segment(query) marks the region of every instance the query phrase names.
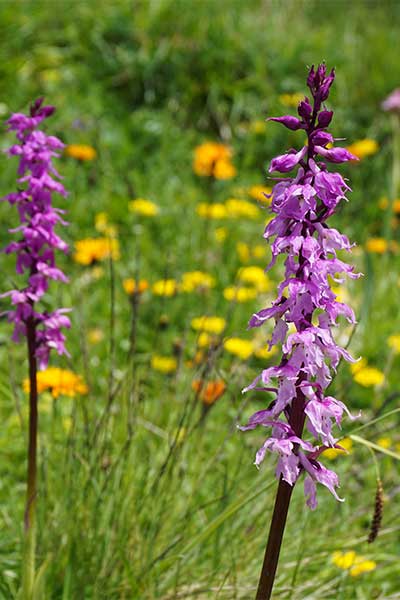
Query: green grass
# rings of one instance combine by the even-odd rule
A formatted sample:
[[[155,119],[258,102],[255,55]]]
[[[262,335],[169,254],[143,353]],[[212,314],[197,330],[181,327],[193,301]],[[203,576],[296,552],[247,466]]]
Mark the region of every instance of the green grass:
[[[96,147],[98,159],[84,165],[64,156],[57,164],[71,195],[57,204],[67,208],[70,225],[62,235],[72,245],[81,238],[101,235],[94,228],[96,214],[105,211],[117,227],[122,259],[102,264],[102,274],[96,279],[92,268],[76,265],[71,255],[59,261],[70,277],[70,285],[53,286],[47,298],[50,307],[73,306],[73,326],[67,337],[71,358],[52,358],[52,363],[82,375],[90,388],[89,394],[75,399],[42,395],[40,402],[40,476],[38,564],[43,566],[44,599],[58,600],[140,600],[192,598],[249,599],[255,594],[276,487],[273,457],[267,457],[259,472],[251,464],[263,432],[238,433],[237,425],[266,403],[261,394],[240,394],[266,362],[253,357],[243,362],[218,347],[201,366],[186,365],[195,356],[197,335],[190,326],[191,318],[212,313],[227,318],[226,334],[251,339],[246,327],[250,315],[273,298],[273,290],[256,301],[235,305],[224,300],[223,289],[232,284],[241,265],[236,243],[263,244],[264,213],[257,219],[206,221],[195,213],[198,202],[223,202],[255,184],[264,184],[267,161],[303,138],[270,122],[263,133],[255,133],[254,122],[287,112],[279,98],[282,93],[304,92],[306,66],[324,59],[337,67],[337,79],[329,104],[335,111],[333,133],[352,142],[369,136],[379,143],[379,153],[343,170],[354,191],[332,222],[361,246],[352,258],[365,277],[346,286],[359,321],[349,349],[386,373],[384,388],[365,388],[355,383],[347,365],[342,364],[331,390],[355,411],[363,409],[361,425],[398,407],[400,361],[387,346],[388,335],[399,332],[399,252],[369,256],[362,247],[369,237],[385,235],[398,240],[398,224],[385,231],[386,213],[379,206],[380,197],[390,195],[392,150],[390,118],[380,111],[380,101],[399,84],[398,30],[400,11],[398,2],[286,2],[186,0],[127,1],[59,1],[57,11],[52,2],[4,2],[0,5],[2,120],[41,94],[58,108],[47,129],[69,143],[86,143]],[[399,551],[398,496],[400,481],[397,458],[376,452],[386,496],[382,533],[371,547],[366,542],[374,503],[376,472],[368,447],[355,441],[352,454],[335,460],[345,502],[339,505],[325,489],[318,489],[319,507],[314,513],[305,508],[301,483],[294,491],[276,583],[275,598],[293,600],[396,598],[399,593],[397,565]],[[27,400],[21,385],[27,374],[25,347],[10,343],[10,326],[0,321],[0,598],[15,598],[20,582],[22,525],[25,496]],[[217,285],[206,294],[178,294],[171,299],[144,294],[135,319],[136,345],[131,352],[132,307],[122,285],[123,278],[139,276],[153,282],[164,277],[176,278],[196,268],[214,275]],[[233,181],[210,184],[193,175],[192,162],[194,146],[209,139],[231,144],[238,175]],[[349,549],[376,561],[377,570],[353,578],[331,564],[332,552]],[[200,377],[224,379],[228,390],[205,416],[190,383]],[[383,436],[390,437],[390,450],[399,453],[398,413],[394,413],[357,433],[374,444]],[[169,377],[150,369],[151,355],[175,353],[180,361],[178,371]],[[128,201],[135,197],[149,198],[160,206],[160,214],[152,218],[138,217],[128,211]],[[1,155],[1,195],[15,189],[16,162]],[[0,244],[4,246],[17,216],[6,203],[0,204]],[[2,292],[18,284],[12,257],[1,256]],[[215,241],[215,228],[225,226],[229,235],[222,244]],[[88,333],[99,328],[105,336],[98,344],[89,343]],[[343,323],[337,335],[345,344],[350,332]],[[279,265],[269,274],[275,284],[283,276]],[[1,148],[11,145],[11,136],[2,130]],[[344,436],[360,425],[344,421]],[[247,264],[266,265],[268,254]],[[8,299],[0,299],[1,311],[8,309]],[[166,314],[168,327],[159,325]],[[260,332],[267,339],[270,327]]]

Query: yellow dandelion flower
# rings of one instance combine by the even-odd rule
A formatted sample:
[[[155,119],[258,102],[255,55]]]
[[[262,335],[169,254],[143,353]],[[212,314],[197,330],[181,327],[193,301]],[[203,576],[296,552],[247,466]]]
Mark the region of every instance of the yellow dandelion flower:
[[[367,360],[364,358],[362,358],[357,361],[358,362],[352,363],[350,365],[350,369],[353,375],[359,371],[367,366]]]
[[[382,436],[377,440],[376,444],[384,449],[387,449],[391,447],[392,443],[392,439],[388,436]]]
[[[87,239],[80,240],[75,243],[75,247],[76,251],[73,257],[76,262],[83,265],[90,265],[98,261],[102,261],[107,259],[111,256],[113,260],[118,260],[120,257],[119,243],[117,239],[103,238],[85,238]]]
[[[177,281],[174,279],[163,279],[155,282],[152,286],[152,291],[155,295],[159,296],[172,297],[178,292],[179,288]]]
[[[400,353],[400,334],[394,334],[388,337],[388,344],[391,349],[396,353]]]
[[[90,344],[96,344],[102,341],[104,337],[104,331],[98,328],[93,328],[95,329],[90,329],[87,334],[87,338]]]
[[[288,107],[297,107],[300,101],[304,100],[304,94],[299,92],[297,93],[286,93],[279,96],[279,100],[283,106]]]
[[[268,359],[277,353],[277,349],[274,345],[270,350],[267,346],[263,347],[259,347],[257,343],[253,343],[254,353],[255,356],[260,359],[265,360],[263,359]]]
[[[344,570],[347,570],[353,566],[357,556],[355,551],[351,550],[352,551],[343,552],[337,551],[333,553],[332,557],[332,561],[334,565]]]
[[[229,301],[235,301],[241,303],[246,302],[253,299],[257,296],[257,288],[228,286],[228,287],[224,289],[223,294],[225,299]]]
[[[199,203],[196,208],[196,213],[201,217],[209,219],[223,219],[227,217],[227,210],[225,205],[221,203],[207,204],[209,203]]]
[[[153,355],[151,359],[151,368],[162,373],[167,374],[173,373],[177,368],[177,362],[176,358],[168,356]]]
[[[393,201],[393,210],[396,215],[400,214],[400,199],[397,199]]]
[[[353,445],[351,438],[344,438],[337,443],[344,449],[334,448],[329,448],[322,453],[322,455],[330,460],[334,460],[339,456],[351,453]]]
[[[37,373],[37,381],[38,393],[49,390],[55,399],[60,395],[74,397],[78,394],[83,395],[88,393],[88,388],[81,376],[77,375],[71,371],[62,369],[55,367],[48,367],[48,368]],[[23,383],[23,388],[25,392],[29,393],[30,389],[29,379],[25,379]]]
[[[251,341],[239,338],[232,337],[225,340],[224,343],[224,347],[226,351],[238,357],[242,360],[247,360],[253,353],[253,344]]]
[[[198,335],[197,342],[197,346],[200,348],[205,348],[210,346],[213,338],[207,332],[203,331]]]
[[[355,577],[364,573],[366,573],[376,569],[376,565],[375,561],[369,560],[362,556],[358,555],[352,549],[351,551],[343,552],[338,551],[333,553],[332,558],[333,564],[338,567],[349,572],[350,576]]]
[[[271,203],[271,199],[266,197],[266,195],[270,195],[273,190],[269,187],[259,185],[255,185],[250,187],[248,191],[249,196],[261,203],[268,205]]]
[[[388,243],[386,239],[376,237],[378,238],[372,238],[368,239],[365,245],[366,250],[371,253],[384,254],[388,249]]]
[[[262,268],[257,266],[249,266],[247,267],[242,267],[238,272],[237,276],[240,281],[249,284],[253,285],[259,292],[265,292],[271,289],[272,284]]]
[[[225,205],[228,217],[239,218],[245,217],[243,218],[257,219],[260,214],[259,208],[253,204],[245,200],[231,198],[226,201]]]
[[[82,144],[71,144],[66,146],[64,153],[65,155],[81,161],[90,161],[94,160],[97,156],[96,150],[92,147],[88,145]]]
[[[217,242],[219,243],[223,243],[225,240],[228,234],[228,232],[226,228],[224,227],[217,227],[214,232],[214,236]]]
[[[137,198],[129,202],[128,207],[130,212],[133,212],[142,216],[150,217],[155,216],[159,213],[159,208],[156,204],[149,200],[141,198]]]
[[[364,573],[370,572],[376,569],[377,565],[375,561],[371,560],[360,560],[360,562],[356,562],[356,564],[351,568],[349,572],[351,577],[356,577]]]
[[[365,139],[356,141],[347,147],[347,150],[361,160],[366,157],[374,154],[378,151],[379,147],[376,141],[371,139]]]
[[[203,331],[209,333],[216,334],[220,334],[224,330],[226,326],[226,322],[224,318],[219,317],[215,316],[200,316],[192,319],[191,324],[192,328],[197,331]]]
[[[189,292],[206,290],[211,288],[215,286],[215,278],[207,273],[199,271],[193,271],[182,274],[181,290],[185,292]]]
[[[149,284],[147,280],[141,280],[137,281],[132,278],[127,278],[123,280],[123,287],[125,291],[128,295],[141,294],[149,288]]]
[[[384,381],[385,377],[383,372],[373,367],[367,367],[369,366],[358,369],[353,376],[353,380],[364,387],[370,387],[382,385]]]

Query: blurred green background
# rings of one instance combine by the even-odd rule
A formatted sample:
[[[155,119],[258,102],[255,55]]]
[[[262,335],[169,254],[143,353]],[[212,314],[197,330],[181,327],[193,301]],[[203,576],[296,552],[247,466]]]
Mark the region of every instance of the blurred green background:
[[[400,335],[398,218],[394,202],[398,197],[393,180],[393,118],[381,110],[381,101],[400,84],[400,2],[215,0],[89,1],[0,1],[0,117],[4,123],[11,112],[26,111],[31,101],[41,95],[58,109],[45,128],[68,144],[85,144],[95,149],[95,159],[84,161],[65,155],[56,164],[70,193],[67,201],[56,199],[56,204],[67,209],[70,226],[61,233],[73,250],[59,262],[70,277],[69,286],[53,286],[46,300],[51,307],[73,306],[73,326],[67,337],[71,359],[53,357],[52,364],[81,374],[91,391],[74,399],[43,393],[40,426],[39,564],[43,566],[41,598],[63,600],[99,599],[252,598],[255,592],[274,494],[274,457],[268,457],[259,473],[251,464],[263,432],[238,433],[235,427],[266,402],[260,393],[241,396],[241,390],[273,357],[258,358],[253,352],[246,360],[223,347],[226,335],[249,341],[255,336],[245,330],[251,313],[272,300],[283,270],[278,266],[270,273],[271,289],[244,303],[227,301],[223,290],[235,283],[242,266],[266,266],[270,255],[257,252],[268,213],[247,192],[254,185],[271,185],[266,173],[270,158],[302,143],[301,134],[264,121],[270,115],[295,114],[296,95],[305,93],[306,67],[323,61],[338,74],[327,106],[335,111],[331,132],[346,145],[362,140],[375,141],[375,151],[340,169],[354,189],[331,222],[359,245],[350,258],[365,277],[341,289],[355,309],[359,323],[354,333],[342,323],[337,338],[357,356],[363,356],[372,370],[372,384],[359,384],[347,365],[342,365],[331,391],[363,416],[358,426],[345,422],[343,436],[398,407],[399,346],[389,336]],[[396,413],[362,430],[349,455],[334,458],[346,502],[340,505],[324,490],[318,490],[320,507],[312,514],[305,507],[300,483],[293,497],[274,597],[294,600],[398,598],[400,590],[396,574],[399,549],[398,511],[400,438]],[[10,344],[10,329],[3,318],[0,331],[0,407],[3,425],[0,431],[0,598],[15,598],[19,586],[25,485],[26,397],[21,385],[26,375],[25,347]],[[192,167],[195,148],[207,140],[229,145],[237,175],[229,181],[198,177]],[[74,244],[81,239],[102,237],[99,213],[117,230],[121,258],[83,266],[74,260]],[[184,273],[196,270],[209,273],[216,280],[213,289],[159,296],[151,286],[165,277],[180,282]],[[257,207],[256,217],[204,219],[197,212],[198,203],[222,203],[236,197]],[[374,503],[376,475],[371,448],[378,462],[386,498],[383,530],[373,546],[365,544]],[[212,314],[226,319],[226,329],[209,350],[201,349],[191,319]],[[373,570],[356,576],[332,562],[333,551],[352,551],[376,564]],[[224,381],[226,393],[209,408],[191,388],[193,380]],[[1,196],[15,189],[16,162],[1,154]],[[14,258],[1,255],[2,292],[22,284],[14,273]],[[11,239],[7,229],[16,225],[16,215],[7,203],[0,204],[2,247]],[[146,279],[150,287],[137,301],[126,294],[122,282],[127,278]],[[147,198],[158,206],[158,214],[150,218],[128,210],[130,200]],[[175,359],[177,367],[168,375],[154,368],[155,354]],[[13,141],[3,126],[0,147],[6,149]],[[263,345],[268,336],[268,326],[257,333]],[[0,299],[2,312],[9,307],[7,298]]]

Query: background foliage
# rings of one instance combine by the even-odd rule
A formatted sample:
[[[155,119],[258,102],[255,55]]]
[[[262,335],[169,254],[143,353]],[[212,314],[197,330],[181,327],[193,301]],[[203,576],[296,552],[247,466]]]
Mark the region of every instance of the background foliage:
[[[353,258],[366,277],[346,288],[360,319],[349,348],[385,374],[384,384],[365,388],[354,381],[348,366],[342,366],[332,387],[356,411],[363,408],[362,425],[397,407],[399,356],[386,344],[389,336],[400,332],[398,247],[392,244],[384,254],[364,252],[370,237],[385,237],[389,243],[398,238],[398,219],[382,208],[381,198],[392,194],[392,143],[390,118],[380,110],[380,103],[399,83],[398,39],[400,10],[399,2],[194,0],[11,2],[0,3],[0,111],[3,121],[11,111],[23,110],[40,94],[58,109],[47,128],[67,142],[94,146],[98,158],[84,163],[65,157],[58,164],[71,195],[65,205],[71,225],[64,235],[72,247],[78,239],[101,235],[95,228],[96,215],[104,211],[117,230],[122,259],[87,268],[73,262],[73,252],[62,262],[71,279],[69,286],[52,287],[48,304],[74,307],[68,345],[72,358],[52,362],[82,375],[91,389],[88,395],[75,398],[41,396],[39,548],[45,599],[248,598],[254,595],[275,488],[272,459],[258,472],[250,465],[263,433],[237,434],[236,426],[266,401],[258,394],[241,396],[240,391],[270,358],[242,360],[224,350],[221,341],[196,365],[198,334],[191,329],[191,318],[216,314],[227,319],[226,335],[252,339],[245,329],[250,314],[273,297],[273,292],[243,304],[228,303],[222,294],[244,264],[267,265],[268,253],[243,263],[236,244],[261,244],[266,215],[260,210],[258,219],[204,220],[195,212],[198,202],[223,202],[232,197],[249,199],[246,189],[266,183],[266,168],[271,157],[301,143],[301,135],[264,122],[265,117],[290,112],[282,95],[304,92],[306,66],[324,60],[338,69],[329,104],[335,111],[333,134],[349,141],[371,138],[380,145],[377,153],[343,169],[354,191],[336,218],[336,225],[360,245]],[[294,494],[276,587],[277,599],[398,598],[399,586],[396,574],[399,549],[398,498],[400,482],[395,454],[400,452],[397,415],[362,430],[364,444],[354,444],[350,455],[335,459],[346,502],[339,505],[323,490],[319,490],[320,508],[311,514],[305,507],[300,485]],[[3,319],[0,334],[0,453],[0,597],[14,598],[19,582],[25,470],[26,398],[21,386],[26,373],[24,348],[9,343],[10,328]],[[134,311],[121,282],[128,277],[141,277],[152,283],[165,277],[180,280],[183,273],[197,269],[213,274],[217,285],[208,292],[159,297],[147,291]],[[207,139],[230,144],[238,174],[232,181],[207,181],[192,172],[193,148]],[[373,546],[365,545],[374,502],[376,472],[368,446],[371,442],[378,445],[377,457],[386,495],[383,531]],[[377,569],[356,578],[332,564],[332,552],[351,549],[377,562]],[[190,383],[198,379],[222,379],[228,387],[224,395],[206,412]],[[127,203],[135,197],[149,198],[160,207],[160,213],[151,219],[129,212]],[[2,195],[15,188],[15,161],[0,157]],[[169,376],[150,368],[153,354],[176,357],[179,368]],[[0,242],[4,247],[16,218],[9,206],[2,203]],[[1,256],[4,292],[16,281],[12,259]],[[10,137],[3,128],[0,146],[10,146]],[[219,242],[214,231],[224,226],[227,238]],[[351,332],[342,327],[339,337],[345,344]],[[8,309],[8,299],[0,299],[2,311]],[[270,276],[279,282],[279,267]],[[356,426],[346,423],[344,435]]]

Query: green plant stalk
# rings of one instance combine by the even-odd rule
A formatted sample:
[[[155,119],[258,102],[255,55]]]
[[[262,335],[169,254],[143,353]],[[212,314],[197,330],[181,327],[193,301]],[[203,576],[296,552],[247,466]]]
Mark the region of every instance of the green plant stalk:
[[[37,447],[38,413],[37,372],[37,362],[35,354],[36,338],[36,327],[33,317],[27,323],[27,337],[29,368],[30,394],[29,395],[29,429],[28,452],[27,485],[26,505],[24,519],[24,546],[22,570],[22,596],[23,600],[32,600],[35,577],[36,533],[36,508],[37,486]]]

